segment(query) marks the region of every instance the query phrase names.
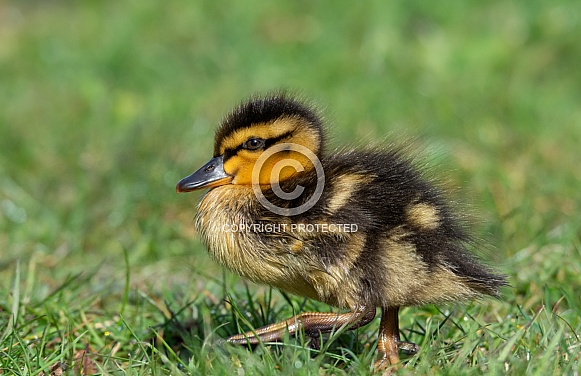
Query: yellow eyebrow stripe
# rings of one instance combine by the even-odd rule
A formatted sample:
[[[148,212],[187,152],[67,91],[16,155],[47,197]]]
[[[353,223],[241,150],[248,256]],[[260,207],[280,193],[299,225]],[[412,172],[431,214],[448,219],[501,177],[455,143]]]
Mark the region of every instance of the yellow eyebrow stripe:
[[[266,140],[267,139],[275,138],[291,131],[297,128],[296,120],[292,118],[282,118],[270,123],[262,123],[254,124],[248,127],[237,130],[225,138],[220,145],[220,154],[224,154],[225,150],[230,149],[235,149],[249,138],[252,137],[259,137]]]

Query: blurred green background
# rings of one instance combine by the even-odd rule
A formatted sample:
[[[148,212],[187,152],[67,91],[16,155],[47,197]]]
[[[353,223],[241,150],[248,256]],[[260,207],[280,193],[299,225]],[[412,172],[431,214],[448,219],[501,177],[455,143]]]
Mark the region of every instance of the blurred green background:
[[[194,232],[192,219],[199,194],[175,195],[175,183],[211,157],[214,130],[226,112],[251,95],[285,87],[319,103],[329,125],[332,146],[378,139],[399,140],[418,136],[426,155],[435,155],[433,173],[451,187],[460,187],[454,197],[470,205],[469,211],[477,220],[476,232],[494,246],[488,257],[509,275],[513,288],[506,291],[505,313],[517,306],[528,312],[568,295],[562,309],[579,309],[581,258],[580,146],[581,142],[581,3],[577,1],[397,2],[306,1],[246,2],[67,1],[0,1],[0,323],[9,319],[18,277],[20,309],[32,321],[59,305],[76,321],[76,312],[88,309],[114,319],[126,288],[126,251],[130,268],[130,289],[152,298],[186,300],[220,288],[217,281],[211,288],[209,275],[222,279],[222,269],[210,260]],[[235,287],[240,285],[235,277],[225,274]]]

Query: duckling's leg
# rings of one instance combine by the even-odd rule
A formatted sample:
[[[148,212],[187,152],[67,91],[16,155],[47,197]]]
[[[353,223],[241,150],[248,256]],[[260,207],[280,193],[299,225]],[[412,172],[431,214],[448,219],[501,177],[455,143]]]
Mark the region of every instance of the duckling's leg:
[[[376,307],[365,307],[361,306],[356,310],[343,314],[309,312],[300,314],[293,317],[282,322],[273,324],[251,331],[229,337],[226,342],[237,344],[257,344],[261,342],[269,342],[279,340],[288,332],[291,336],[303,329],[306,335],[317,340],[321,333],[327,333],[346,325],[351,329],[355,329],[368,323],[375,317],[376,311]]]
[[[379,331],[378,347],[377,346],[380,357],[375,364],[375,369],[382,369],[400,362],[398,351],[400,349],[408,354],[415,354],[419,350],[417,345],[413,343],[400,341],[398,315],[399,307],[383,307]]]

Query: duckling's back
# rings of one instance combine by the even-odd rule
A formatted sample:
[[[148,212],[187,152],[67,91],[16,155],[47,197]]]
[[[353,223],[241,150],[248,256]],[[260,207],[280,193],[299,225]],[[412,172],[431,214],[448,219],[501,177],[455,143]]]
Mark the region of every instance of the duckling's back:
[[[482,294],[497,295],[499,287],[506,284],[504,277],[496,274],[482,264],[466,250],[466,246],[471,240],[456,217],[451,212],[438,189],[424,177],[422,173],[398,151],[375,150],[363,151],[354,150],[330,155],[323,160],[327,177],[325,191],[318,208],[320,216],[326,214],[328,223],[353,223],[363,238],[356,241],[359,246],[346,244],[345,250],[353,261],[352,266],[346,274],[359,281],[360,295],[378,306],[402,306],[468,299]]]
[[[290,292],[319,300],[338,307],[351,308],[361,305],[390,306],[406,306],[469,299],[483,294],[497,295],[499,287],[506,284],[504,278],[478,262],[465,248],[470,239],[450,210],[439,191],[407,160],[397,152],[379,150],[363,151],[357,150],[323,156],[321,160],[325,173],[324,191],[314,207],[293,217],[274,213],[259,203],[251,189],[229,185],[210,190],[201,202],[196,221],[198,229],[212,256],[234,272],[258,283],[265,283]],[[313,169],[281,184],[282,191],[290,192],[299,184],[306,191],[293,201],[279,198],[272,190],[263,191],[264,196],[276,206],[298,207],[310,198],[316,189],[317,175]]]

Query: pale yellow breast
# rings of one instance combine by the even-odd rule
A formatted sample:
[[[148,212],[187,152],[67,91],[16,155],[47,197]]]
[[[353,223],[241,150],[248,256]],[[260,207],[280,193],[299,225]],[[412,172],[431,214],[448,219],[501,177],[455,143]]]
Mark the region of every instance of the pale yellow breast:
[[[282,241],[273,247],[271,236],[267,245],[263,240],[264,232],[258,232],[251,230],[247,230],[254,221],[248,214],[248,205],[258,205],[252,190],[245,187],[231,185],[216,188],[208,192],[201,201],[196,218],[196,227],[211,256],[233,272],[254,282],[262,284],[267,284],[293,293],[317,299],[316,291],[304,277],[306,275],[305,266],[292,251],[292,244],[286,244]]]
[[[211,256],[233,272],[256,283],[267,284],[295,294],[319,300],[335,306],[349,307],[355,304],[355,298],[344,289],[339,288],[344,282],[343,277],[349,273],[339,268],[348,267],[339,265],[329,268],[322,267],[314,255],[316,250],[309,246],[313,240],[311,235],[294,233],[290,236],[266,236],[265,232],[246,230],[255,222],[249,213],[253,205],[260,205],[249,187],[231,185],[213,188],[204,196],[199,206],[196,218],[196,227]],[[281,221],[289,221],[289,217],[283,217]],[[349,268],[353,260],[349,260]]]

